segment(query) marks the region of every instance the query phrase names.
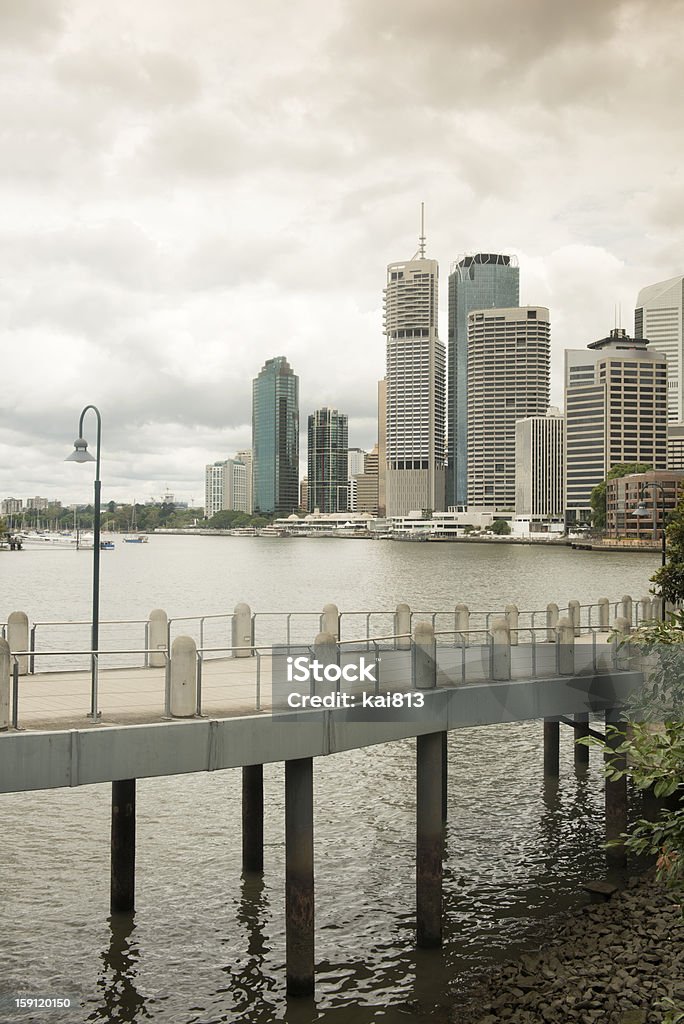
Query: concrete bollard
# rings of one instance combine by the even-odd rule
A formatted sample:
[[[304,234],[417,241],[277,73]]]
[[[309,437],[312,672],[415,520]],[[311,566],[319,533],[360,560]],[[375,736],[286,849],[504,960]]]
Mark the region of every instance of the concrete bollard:
[[[330,632],[320,632],[316,637],[314,643],[314,653],[315,659],[325,666],[330,665],[335,665],[339,663],[339,651],[336,638],[334,634]]]
[[[510,633],[510,645],[518,645],[518,634],[519,612],[518,607],[514,604],[507,604],[504,611],[506,621],[508,622]]]
[[[197,650],[195,642],[192,638],[185,636],[180,636],[173,641],[171,654],[170,675],[171,698],[170,709],[172,717],[191,717],[195,715],[197,707]]]
[[[470,614],[468,606],[464,604],[457,604],[455,607],[455,629],[458,631],[455,638],[457,642],[461,642],[463,646],[469,646],[469,636],[468,631],[470,627]]]
[[[324,606],[321,619],[321,633],[325,633],[332,634],[335,639],[339,641],[340,637],[340,620],[338,607],[333,603],[329,603]]]
[[[660,597],[653,596],[651,599],[651,618],[656,621],[660,621],[662,618],[662,601]]]
[[[574,636],[580,636],[581,614],[580,601],[572,600],[568,602],[568,616],[573,626]]]
[[[7,638],[11,652],[28,651],[29,647],[29,623],[27,614],[23,612],[17,611],[10,614],[7,621]],[[18,669],[19,675],[26,675],[28,672],[28,655],[24,655],[18,658]]]
[[[556,643],[556,630],[559,619],[559,609],[557,604],[553,602],[547,604],[546,614],[547,636],[547,642],[552,643]]]
[[[397,605],[394,616],[395,649],[407,650],[411,647],[411,610],[408,604],[401,603]]]
[[[569,616],[560,619],[557,628],[558,658],[558,674],[562,676],[569,676],[574,675],[574,649],[575,627],[573,622]]]
[[[231,646],[238,649],[232,651],[232,656],[238,658],[250,657],[253,653],[252,646],[252,618],[250,606],[242,602],[235,606],[232,619],[231,630]]]
[[[633,605],[632,598],[628,595],[624,595],[619,603],[617,611],[617,618],[626,618],[631,627],[633,620]]]
[[[168,615],[163,609],[155,609],[149,614],[148,627],[148,641],[147,645],[151,652],[148,657],[148,667],[164,667],[166,663],[166,652],[168,641]]]
[[[645,622],[650,621],[651,617],[652,602],[650,596],[644,596],[637,602],[637,615],[636,624],[638,626]]]
[[[609,625],[610,615],[610,603],[608,598],[604,597],[598,600],[598,627],[600,632],[608,632],[610,627]]]
[[[436,687],[436,643],[434,635],[434,628],[430,622],[422,621],[415,624],[413,639],[413,684],[415,689],[430,689]]]
[[[490,629],[490,633],[492,644],[492,680],[511,680],[511,654],[510,631],[508,620],[504,618],[493,619]]]
[[[631,632],[631,620],[625,617],[617,617],[614,623],[614,630],[621,638],[628,636]]]
[[[614,623],[615,636],[612,643],[612,648],[613,666],[617,668],[624,668],[629,667],[629,652],[625,655],[625,648],[620,646],[622,641],[631,634],[631,621],[624,617],[617,617]]]
[[[9,729],[10,713],[11,658],[10,648],[8,643],[5,639],[0,639],[0,731]]]

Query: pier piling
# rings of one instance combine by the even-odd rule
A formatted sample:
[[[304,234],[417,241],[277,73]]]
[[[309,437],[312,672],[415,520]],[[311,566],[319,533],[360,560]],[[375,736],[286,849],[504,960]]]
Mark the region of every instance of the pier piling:
[[[135,854],[136,832],[136,779],[112,781],[111,846],[111,872],[110,905],[111,913],[132,913],[135,908]]]
[[[444,739],[445,733],[437,732],[417,737],[417,791],[416,900],[417,945],[422,948],[439,947],[442,941],[442,881],[444,834],[443,819]]]
[[[243,766],[242,771],[242,866],[245,873],[263,872],[263,817],[264,813],[263,794],[263,764]]]
[[[409,605],[405,603],[401,603],[396,606],[394,617],[394,623],[395,643],[395,649],[408,650],[411,646],[411,610]]]
[[[605,824],[607,841],[617,840],[626,831],[628,820],[627,809],[627,778],[624,776],[617,780],[605,779]],[[618,734],[610,734],[606,733],[606,737],[609,749],[604,754],[604,759],[622,770],[626,769],[626,755],[614,753],[624,738]],[[626,862],[626,849],[623,842],[618,845],[607,848],[607,856],[614,866],[623,866]],[[618,709],[607,709],[605,713],[606,731],[610,726],[625,727]]]
[[[576,713],[574,716],[575,725],[574,734],[575,741],[583,737],[589,736],[589,713]],[[589,763],[589,748],[583,744],[574,744],[574,763],[577,768],[586,768]]]
[[[314,873],[313,850],[313,759],[309,757],[285,761],[286,924],[286,985],[288,994],[294,996],[308,996],[314,993]]]
[[[543,729],[544,745],[544,775],[551,777],[558,777],[560,767],[559,763],[560,729],[560,725],[557,720],[545,717]]]

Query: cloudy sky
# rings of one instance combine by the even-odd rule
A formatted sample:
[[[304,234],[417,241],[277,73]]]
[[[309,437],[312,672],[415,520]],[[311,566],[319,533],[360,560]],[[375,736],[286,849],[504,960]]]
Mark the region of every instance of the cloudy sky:
[[[617,304],[630,331],[638,288],[684,271],[682,0],[480,0],[255,0],[251,5],[229,0],[0,0],[0,190],[3,214],[0,235],[0,494],[88,500],[92,489],[86,468],[61,462],[71,448],[81,407],[94,402],[103,415],[103,498],[143,500],[166,491],[202,503],[204,464],[251,445],[251,381],[267,357],[285,354],[300,376],[301,417],[327,403],[350,416],[350,444],[369,448],[376,438],[376,381],[385,372],[381,304],[386,263],[412,257],[417,247],[420,201],[426,204],[428,255],[441,261],[441,336],[446,341],[446,281],[450,263],[465,251],[505,251],[520,257],[522,302],[550,306],[553,337],[553,396],[559,405],[563,347],[582,347],[612,327]]]

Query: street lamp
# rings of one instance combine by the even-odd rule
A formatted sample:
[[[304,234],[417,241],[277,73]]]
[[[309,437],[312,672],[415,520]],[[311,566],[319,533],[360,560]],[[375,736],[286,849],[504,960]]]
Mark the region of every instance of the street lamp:
[[[666,509],[665,504],[665,491],[663,485],[656,481],[652,481],[639,484],[639,502],[632,514],[635,518],[646,518],[651,514],[644,504],[643,497],[644,492],[650,487],[659,489],[661,498],[661,566],[665,567],[667,558],[666,549],[666,541],[665,518]],[[661,597],[661,619],[665,622],[665,598]],[[654,500],[653,514],[654,526],[654,539],[657,532],[657,525],[655,502]]]
[[[64,460],[78,463],[95,462],[93,540],[93,575],[92,598],[91,655],[91,706],[90,717],[96,720],[99,716],[97,694],[97,654],[99,642],[99,594],[101,491],[100,470],[101,418],[99,410],[93,405],[87,405],[80,414],[78,436],[74,443],[74,451]],[[83,435],[83,419],[89,409],[95,413],[97,420],[96,458],[88,452],[88,444]]]

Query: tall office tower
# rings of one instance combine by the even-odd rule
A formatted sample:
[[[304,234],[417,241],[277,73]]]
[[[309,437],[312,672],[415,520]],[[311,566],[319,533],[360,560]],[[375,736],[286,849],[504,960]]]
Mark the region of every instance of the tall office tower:
[[[386,479],[387,457],[387,382],[384,378],[378,382],[378,516],[384,516],[386,508]]]
[[[308,416],[308,507],[310,512],[317,508],[323,513],[334,513],[348,510],[348,417],[334,409],[323,408]]]
[[[641,289],[638,296],[635,312],[635,339],[648,338],[652,349],[662,352],[667,356],[668,398],[668,421],[678,423],[684,423],[684,276],[679,276]]]
[[[565,452],[564,423],[561,411],[553,407],[548,409],[545,416],[536,416],[518,420],[515,425],[516,490],[515,495],[515,515],[528,517],[532,520],[540,521],[563,518],[565,506],[564,501]]]
[[[468,453],[467,448],[468,414],[467,388],[468,374],[468,314],[474,310],[517,307],[519,303],[519,267],[515,256],[485,253],[462,256],[451,268],[448,290],[448,397],[447,416],[448,456],[446,506],[465,506],[467,502],[467,473]]]
[[[369,513],[374,516],[378,514],[379,460],[379,451],[377,443],[371,452],[366,454],[364,472],[356,477],[357,503],[357,511]]]
[[[235,457],[237,461],[241,461],[246,467],[246,503],[245,511],[251,514],[253,510],[253,494],[252,471],[252,454],[251,449],[243,450],[237,452]]]
[[[205,514],[208,519],[219,511],[228,510],[246,512],[250,511],[248,500],[249,493],[248,468],[244,461],[237,458],[218,462],[206,466],[205,473]]]
[[[515,505],[515,424],[518,419],[545,415],[549,404],[550,334],[549,312],[546,307],[499,308],[471,311],[468,315],[468,353],[467,372],[468,414],[467,448],[468,454],[467,505],[513,511]]]
[[[386,389],[387,413],[385,489],[387,515],[403,515],[412,510],[424,509],[443,510],[445,487],[445,351],[437,332],[438,306],[438,263],[424,256],[425,238],[421,233],[419,252],[409,261],[390,264],[387,269],[387,284],[384,290],[384,330],[386,337]]]
[[[267,360],[257,377],[253,381],[252,424],[253,509],[260,514],[282,516],[291,514],[298,506],[299,456],[299,378],[292,370],[286,358],[281,356]]]
[[[300,493],[299,510],[303,512],[308,512],[308,477],[303,477],[300,483]]]
[[[566,522],[569,527],[591,521],[590,499],[592,488],[603,481],[611,468],[620,463],[641,463],[652,466],[655,471],[667,468],[667,361],[664,353],[649,349],[648,339],[631,339],[623,329],[616,328],[605,338],[590,344],[586,350],[565,350],[566,485]]]

